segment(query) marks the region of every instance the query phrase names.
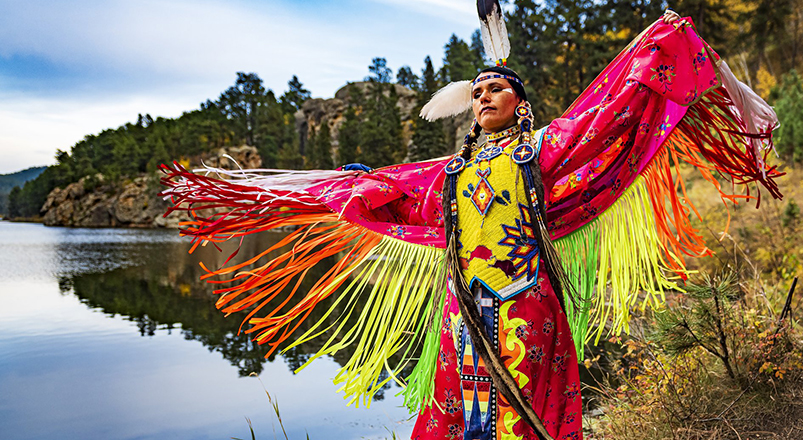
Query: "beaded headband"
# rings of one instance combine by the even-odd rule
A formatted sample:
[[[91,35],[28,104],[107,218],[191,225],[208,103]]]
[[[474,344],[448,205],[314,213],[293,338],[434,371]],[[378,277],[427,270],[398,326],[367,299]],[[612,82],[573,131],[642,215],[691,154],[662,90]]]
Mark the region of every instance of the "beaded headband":
[[[521,80],[513,76],[509,75],[497,74],[482,76],[472,81],[472,86],[476,84],[487,80],[494,79],[502,78],[512,82],[515,82],[523,86],[523,84]]]

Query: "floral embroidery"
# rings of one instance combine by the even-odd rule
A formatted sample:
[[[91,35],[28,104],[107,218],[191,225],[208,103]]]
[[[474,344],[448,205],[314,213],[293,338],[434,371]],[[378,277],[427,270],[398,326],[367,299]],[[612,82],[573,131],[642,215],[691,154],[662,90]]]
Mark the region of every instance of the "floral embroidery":
[[[425,237],[429,238],[434,237],[438,237],[440,234],[438,230],[434,228],[426,228],[424,234]]]
[[[566,367],[567,354],[565,351],[564,354],[555,354],[552,361],[552,368],[554,372],[565,371]]]
[[[580,394],[580,389],[577,383],[573,381],[572,385],[568,386],[567,389],[564,394],[565,394],[567,398],[572,400],[574,402],[576,399]]]
[[[410,234],[404,226],[396,225],[387,228],[387,232],[392,236],[398,238],[402,238],[405,236]]]
[[[664,123],[661,124],[656,132],[654,136],[657,137],[662,137],[666,135],[669,130],[672,126],[673,125],[669,123],[669,115],[667,115]]]
[[[385,195],[389,194],[392,190],[393,188],[389,185],[385,183],[380,183],[377,185],[377,189],[379,189],[382,194]]]
[[[543,326],[543,330],[544,334],[549,335],[552,331],[554,328],[554,323],[551,318],[546,318],[544,323]]]
[[[589,142],[595,138],[599,133],[599,129],[595,127],[586,132],[582,139],[581,144],[585,144]]]
[[[671,91],[671,86],[673,83],[673,77],[677,75],[674,72],[674,66],[670,65],[661,64],[656,68],[650,68],[651,71],[655,72],[650,79],[652,81],[657,79],[659,82],[664,92]]]
[[[531,362],[535,362],[541,364],[545,354],[543,348],[538,346],[531,346],[528,350],[528,358]]]
[[[428,432],[432,432],[438,425],[438,420],[434,418],[431,418],[427,421],[426,426],[426,431]]]
[[[609,80],[608,75],[606,75],[603,81],[597,85],[593,92],[594,94],[601,93],[604,86],[605,85],[607,84]]]
[[[692,59],[693,67],[695,73],[699,73],[708,60],[707,53],[706,55],[705,49],[701,49]]]
[[[520,325],[514,330],[517,338],[526,340],[530,334],[526,325]]]
[[[450,424],[448,427],[448,434],[447,434],[449,438],[454,439],[462,436],[463,432],[462,428],[457,424]]]
[[[617,121],[624,121],[621,123],[626,123],[628,118],[631,116],[630,110],[630,106],[628,105],[623,108],[620,112],[614,112],[614,120]]]
[[[462,404],[454,395],[453,391],[451,389],[447,389],[445,394],[446,394],[443,404],[445,411],[449,414],[453,414],[461,408]]]

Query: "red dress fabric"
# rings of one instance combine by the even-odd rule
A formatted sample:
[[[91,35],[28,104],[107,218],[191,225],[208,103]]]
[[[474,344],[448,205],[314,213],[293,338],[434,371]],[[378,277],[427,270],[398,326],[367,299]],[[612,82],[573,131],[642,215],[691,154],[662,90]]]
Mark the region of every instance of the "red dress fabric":
[[[521,374],[514,377],[551,435],[556,439],[582,439],[582,414],[578,362],[567,319],[547,277],[540,274],[538,285],[506,301],[493,298],[496,320],[494,340],[498,341],[498,348],[508,368],[512,365]],[[412,435],[412,440],[459,439],[508,440],[512,439],[537,440],[537,435],[518,416],[498,393],[492,392],[488,399],[489,426],[483,426],[480,434],[466,435],[466,427],[472,422],[465,407],[470,404],[475,410],[481,406],[473,401],[483,399],[482,392],[470,393],[476,386],[491,382],[480,380],[487,376],[480,362],[474,377],[467,375],[459,355],[460,339],[464,337],[458,306],[453,293],[449,292],[446,300],[441,331],[440,353],[435,378],[435,404],[422,410],[417,419]]]

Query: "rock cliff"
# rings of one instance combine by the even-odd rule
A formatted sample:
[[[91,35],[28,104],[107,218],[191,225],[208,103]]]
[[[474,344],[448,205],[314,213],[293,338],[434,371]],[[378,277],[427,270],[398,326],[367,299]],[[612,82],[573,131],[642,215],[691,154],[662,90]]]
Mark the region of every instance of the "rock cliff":
[[[333,98],[326,99],[315,98],[305,101],[301,109],[295,114],[297,128],[301,138],[301,151],[304,152],[308,135],[311,131],[318,132],[322,123],[327,122],[332,137],[333,155],[337,156],[339,130],[344,120],[344,113],[349,102],[349,87],[354,86],[360,94],[367,95],[370,82],[355,82],[347,85],[338,90]],[[395,83],[395,91],[399,98],[397,104],[402,124],[402,134],[403,144],[409,148],[412,144],[413,124],[418,96],[417,92]],[[447,142],[454,145],[455,152],[462,144],[463,137],[467,133],[473,118],[470,111],[456,117],[444,120],[444,127],[447,137]]]
[[[84,178],[63,188],[55,188],[49,195],[41,210],[44,225],[50,226],[99,227],[164,227],[177,228],[180,221],[188,219],[183,213],[173,213],[166,218],[162,216],[170,204],[157,195],[163,188],[159,182],[160,175],[146,175],[122,182],[109,182],[101,174]],[[191,168],[197,166],[202,162],[211,166],[231,169],[236,168],[235,164],[223,155],[230,155],[242,168],[260,168],[261,160],[256,148],[247,146],[223,149],[190,161]]]

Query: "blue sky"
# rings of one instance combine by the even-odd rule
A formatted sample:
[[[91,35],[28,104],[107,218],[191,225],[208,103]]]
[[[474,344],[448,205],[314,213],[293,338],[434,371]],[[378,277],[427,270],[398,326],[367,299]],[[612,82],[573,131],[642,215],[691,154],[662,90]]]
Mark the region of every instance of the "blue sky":
[[[234,82],[236,71],[257,72],[268,87],[281,94],[294,73],[316,97],[329,98],[348,81],[363,79],[373,56],[384,56],[394,71],[406,64],[419,73],[426,55],[430,55],[438,68],[443,55],[443,46],[453,32],[467,41],[478,24],[473,0],[261,0],[129,1],[115,0],[0,0],[0,174],[17,171],[31,166],[52,164],[56,149],[66,150],[88,134],[136,120],[137,113],[174,117],[198,107],[203,100],[213,99]]]

